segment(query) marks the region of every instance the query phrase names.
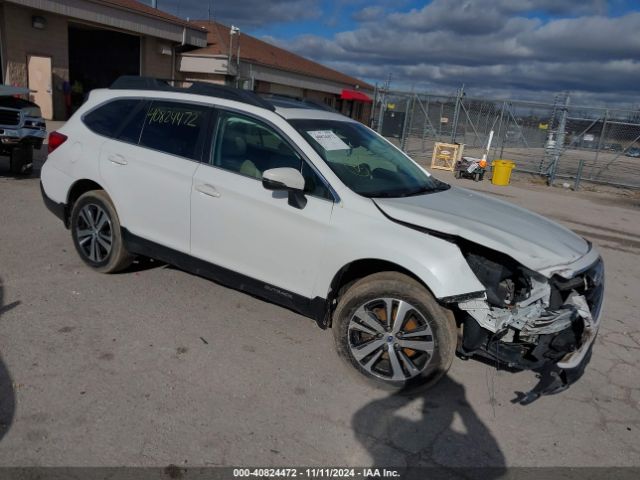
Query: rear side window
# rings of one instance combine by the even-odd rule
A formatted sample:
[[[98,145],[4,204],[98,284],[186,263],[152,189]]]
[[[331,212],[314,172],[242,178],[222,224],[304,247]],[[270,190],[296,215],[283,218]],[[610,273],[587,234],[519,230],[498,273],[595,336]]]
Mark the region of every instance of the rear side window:
[[[202,137],[206,129],[210,109],[205,106],[175,102],[153,101],[146,113],[139,144],[141,146],[190,159],[200,160],[202,153]]]
[[[124,126],[127,125],[134,114],[140,111],[143,101],[138,99],[120,99],[105,104],[86,114],[83,118],[85,125],[96,134],[111,138],[116,138]],[[134,142],[137,143],[137,136]],[[138,127],[138,135],[140,130]]]

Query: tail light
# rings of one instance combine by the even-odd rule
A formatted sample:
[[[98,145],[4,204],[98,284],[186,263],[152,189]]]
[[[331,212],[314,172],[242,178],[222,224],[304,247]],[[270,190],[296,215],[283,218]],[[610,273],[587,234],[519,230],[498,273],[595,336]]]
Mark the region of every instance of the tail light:
[[[66,141],[68,138],[67,136],[58,132],[54,131],[49,134],[48,141],[48,153],[50,154]]]

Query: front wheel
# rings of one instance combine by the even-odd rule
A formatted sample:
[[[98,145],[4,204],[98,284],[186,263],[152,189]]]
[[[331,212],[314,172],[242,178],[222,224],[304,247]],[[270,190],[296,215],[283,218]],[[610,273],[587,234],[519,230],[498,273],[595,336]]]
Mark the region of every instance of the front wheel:
[[[103,190],[94,190],[86,193],[79,197],[72,208],[70,225],[75,248],[83,261],[92,268],[103,273],[114,273],[124,269],[130,265],[133,259],[124,246],[118,217],[114,207],[108,195]]]
[[[452,314],[439,305],[427,289],[411,277],[395,272],[384,272],[367,276],[353,284],[341,298],[334,313],[333,331],[337,351],[343,360],[353,367],[363,376],[379,386],[394,390],[410,390],[425,389],[436,383],[448,370],[454,357],[456,341],[456,326]]]

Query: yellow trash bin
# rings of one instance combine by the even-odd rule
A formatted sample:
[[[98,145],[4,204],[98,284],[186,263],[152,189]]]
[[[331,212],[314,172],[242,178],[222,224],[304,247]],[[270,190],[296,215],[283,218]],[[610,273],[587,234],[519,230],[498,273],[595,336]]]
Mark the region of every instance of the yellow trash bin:
[[[497,185],[504,186],[509,185],[511,172],[516,165],[514,162],[507,160],[496,160],[492,162],[493,175],[492,176],[492,184]]]

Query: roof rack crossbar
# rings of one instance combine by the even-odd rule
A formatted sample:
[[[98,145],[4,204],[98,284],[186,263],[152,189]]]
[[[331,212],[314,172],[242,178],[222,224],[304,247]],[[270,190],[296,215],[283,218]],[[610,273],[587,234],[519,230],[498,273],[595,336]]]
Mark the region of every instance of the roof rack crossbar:
[[[164,91],[187,93],[209,96],[240,102],[275,111],[274,105],[251,91],[244,90],[227,86],[212,84],[204,82],[198,82],[184,81],[191,85],[186,88],[177,87],[171,84],[181,81],[167,80],[149,77],[131,76],[121,76],[113,82],[109,88],[113,90],[141,90]]]

